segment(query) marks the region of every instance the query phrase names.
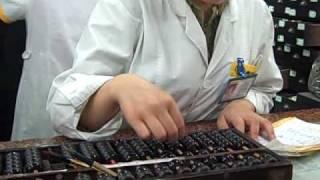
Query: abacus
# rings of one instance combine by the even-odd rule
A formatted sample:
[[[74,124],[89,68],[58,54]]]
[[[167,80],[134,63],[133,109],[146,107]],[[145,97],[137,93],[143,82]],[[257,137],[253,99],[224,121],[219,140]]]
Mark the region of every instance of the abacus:
[[[233,179],[242,180],[291,180],[292,176],[292,165],[287,159],[276,154],[234,129],[222,130],[199,131],[182,138],[175,143],[165,142],[161,142],[153,139],[149,140],[144,140],[137,138],[119,139],[91,142],[74,142],[57,145],[35,147],[24,149],[9,149],[0,152],[0,179],[32,179],[59,180],[63,179],[86,180],[113,180],[148,179],[167,179],[171,180],[186,179],[201,179],[229,180]],[[85,168],[73,165],[52,157],[44,152],[53,152],[69,159],[73,159],[77,158],[70,152],[70,150],[78,152],[87,158],[103,164],[107,168],[117,173],[116,177],[113,175],[100,173],[91,168]]]

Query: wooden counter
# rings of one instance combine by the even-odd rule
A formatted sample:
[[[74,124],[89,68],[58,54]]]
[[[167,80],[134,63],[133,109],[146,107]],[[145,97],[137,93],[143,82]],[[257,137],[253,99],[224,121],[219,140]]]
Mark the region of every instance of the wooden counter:
[[[69,141],[71,141],[64,137],[54,137],[56,138],[46,139],[36,139],[20,141],[8,142],[1,142],[0,145],[0,150],[4,149],[19,148],[34,146],[50,145],[59,144]],[[269,119],[273,122],[286,117],[290,117],[295,116],[310,122],[320,122],[320,108],[318,109],[312,109],[296,111],[282,113],[265,115],[265,117]],[[215,129],[216,127],[216,123],[208,121],[200,121],[202,122],[191,123],[187,125],[187,132],[190,132],[202,130],[206,130]],[[115,135],[114,138],[125,137],[131,137],[135,134],[130,130],[123,130]]]

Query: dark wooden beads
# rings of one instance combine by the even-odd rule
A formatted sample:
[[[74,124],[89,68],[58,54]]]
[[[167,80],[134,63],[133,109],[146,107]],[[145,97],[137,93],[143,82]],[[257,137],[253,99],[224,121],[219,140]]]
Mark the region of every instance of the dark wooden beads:
[[[117,178],[109,175],[98,175],[97,178],[97,180],[117,180]]]
[[[40,151],[36,148],[33,148],[25,150],[24,154],[25,160],[25,166],[26,172],[41,171],[42,169],[42,159],[40,153]]]
[[[234,149],[235,149],[239,150],[244,148],[245,147],[252,147],[252,145],[243,139],[243,138],[236,134],[231,130],[227,130],[221,133],[232,143]]]
[[[201,147],[199,143],[196,141],[190,136],[187,136],[181,139],[181,143],[183,144],[185,148],[193,153],[198,154],[199,152],[200,147]]]
[[[190,173],[192,172],[191,168],[186,165],[188,164],[186,164],[182,161],[175,160],[170,162],[169,161],[168,165],[172,171],[173,170],[176,174],[181,174]]]
[[[221,136],[220,132],[215,131],[211,131],[208,133],[208,137],[219,147],[217,150],[218,152],[222,152],[226,151],[227,148],[231,148],[233,146],[231,142],[226,138],[222,135]]]
[[[79,144],[79,148],[81,153],[88,158],[92,160],[98,161],[102,161],[101,160],[100,156],[94,147],[92,143],[87,142],[83,142]]]
[[[129,141],[130,144],[136,152],[141,158],[146,159],[153,157],[154,157],[154,153],[152,151],[147,145],[145,142],[140,139],[133,139]]]
[[[166,153],[166,150],[164,144],[156,140],[153,139],[151,140],[146,141],[146,143],[153,152],[157,154],[157,156],[161,157],[162,156]]]
[[[117,162],[119,159],[118,155],[115,150],[109,142],[105,142],[101,141],[103,142],[98,142],[97,141],[96,146],[102,157],[104,161],[105,162],[109,164],[113,164]]]
[[[87,174],[79,173],[74,180],[92,180],[91,176]]]
[[[150,170],[151,169],[145,166],[136,166],[135,169],[135,174],[137,175],[138,179],[142,179],[155,177],[154,176],[154,175],[152,171]]]
[[[63,144],[61,147],[61,152],[64,157],[68,159],[70,159],[74,158],[73,156],[69,151],[69,150],[74,151],[76,151],[75,147],[73,145],[69,144]]]
[[[21,154],[18,152],[10,152],[6,154],[5,159],[5,174],[19,174],[23,172],[23,168]]]
[[[115,146],[117,151],[120,155],[122,159],[126,162],[137,160],[141,159],[140,158],[139,155],[135,152],[133,148],[129,145],[127,141],[123,140],[120,140],[115,142]]]
[[[119,171],[118,169],[118,180],[136,180],[137,178],[128,170],[124,169],[120,169]]]
[[[207,149],[208,150],[212,153],[213,152],[215,152],[216,147],[216,143],[213,141],[207,136],[206,136],[204,132],[196,132],[191,135],[192,137],[193,138],[200,144],[203,149]]]
[[[188,161],[187,162],[193,173],[194,172],[198,173],[205,172],[206,172],[210,170],[210,167],[199,161],[190,160]]]
[[[167,149],[172,152],[177,156],[181,156],[185,155],[184,152],[185,152],[184,148],[185,149],[183,145],[179,142],[173,143],[166,142],[164,143],[166,147],[166,149]]]
[[[82,154],[87,158],[97,161],[103,164],[122,164],[114,170],[119,175],[116,177],[95,172],[77,174],[76,180],[88,180],[92,179],[105,180],[121,180],[148,179],[152,178],[157,179],[169,179],[172,177],[192,176],[203,173],[208,174],[213,171],[222,172],[237,170],[236,168],[247,169],[262,165],[267,165],[271,163],[281,161],[281,158],[268,151],[265,150],[248,139],[244,136],[239,135],[237,131],[229,130],[219,130],[221,131],[197,132],[193,133],[175,142],[162,142],[154,139],[148,140],[144,140],[136,138],[93,142],[77,142],[46,148],[41,146],[40,151],[36,148],[30,148],[16,152],[2,152],[0,155],[0,174],[4,174],[8,175],[26,173],[34,173],[51,170],[63,170],[71,167],[77,171],[78,166],[71,164],[63,158],[56,156],[50,157],[49,152],[62,155],[68,159],[78,159],[70,153],[75,151]],[[155,162],[162,158],[167,160],[158,164],[148,164],[124,165],[121,163],[134,161],[153,160]]]
[[[163,177],[171,175],[175,174],[174,173],[167,165],[163,164],[155,164],[153,167],[155,174],[159,177]]]

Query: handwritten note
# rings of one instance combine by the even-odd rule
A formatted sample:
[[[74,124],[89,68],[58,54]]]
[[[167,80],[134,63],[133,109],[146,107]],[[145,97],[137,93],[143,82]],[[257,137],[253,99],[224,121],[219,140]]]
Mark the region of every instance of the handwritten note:
[[[275,128],[275,133],[278,141],[279,141],[283,144],[294,146],[314,146],[319,145],[320,147],[320,124],[317,124],[309,123],[295,117],[294,117],[290,119],[290,120]]]
[[[281,155],[288,156],[297,157],[310,155],[310,153],[320,150],[320,124],[316,124],[307,122],[302,120],[295,117],[289,117],[291,118],[286,118],[274,123],[273,124],[276,136],[276,139],[269,141],[262,137],[258,137],[258,141],[265,146]]]

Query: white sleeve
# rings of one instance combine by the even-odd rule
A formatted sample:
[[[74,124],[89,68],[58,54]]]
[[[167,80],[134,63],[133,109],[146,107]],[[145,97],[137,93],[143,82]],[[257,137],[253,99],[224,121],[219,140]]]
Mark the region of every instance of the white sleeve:
[[[28,6],[31,1],[32,0],[0,0],[0,20],[1,20],[6,23],[10,23],[19,20],[24,19],[25,17]]]
[[[131,14],[125,5],[120,1],[100,0],[90,18],[89,23],[80,40],[76,50],[76,56],[73,68],[63,73],[56,78],[53,83],[50,91],[47,106],[51,120],[57,132],[71,138],[90,140],[106,137],[111,135],[118,131],[122,124],[122,119],[121,114],[119,114],[98,131],[90,133],[79,131],[77,127],[83,109],[91,96],[105,83],[113,79],[114,76],[127,72],[134,54],[134,50],[140,35],[141,21]]]
[[[261,32],[262,39],[261,45],[259,48],[259,52],[263,57],[261,61],[257,65],[257,72],[258,76],[254,85],[247,95],[246,99],[253,103],[256,108],[257,113],[266,114],[264,113],[269,113],[274,104],[272,98],[275,97],[276,93],[282,89],[283,83],[282,77],[279,69],[275,61],[273,51],[273,47],[272,49],[274,38],[274,27],[272,17],[266,5],[264,5],[264,17],[260,18],[265,20],[262,26],[263,30]]]

